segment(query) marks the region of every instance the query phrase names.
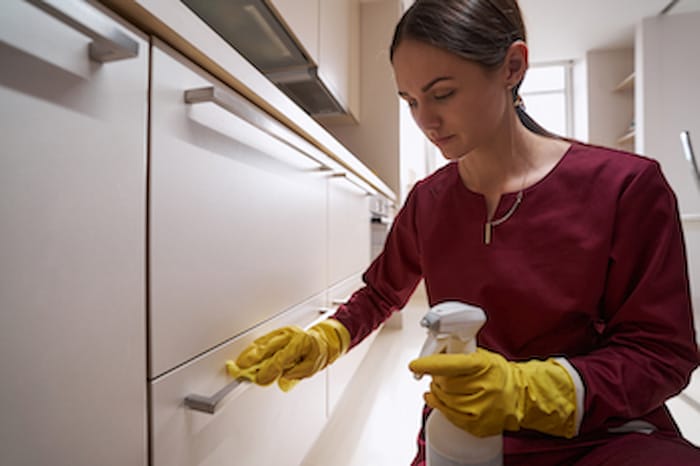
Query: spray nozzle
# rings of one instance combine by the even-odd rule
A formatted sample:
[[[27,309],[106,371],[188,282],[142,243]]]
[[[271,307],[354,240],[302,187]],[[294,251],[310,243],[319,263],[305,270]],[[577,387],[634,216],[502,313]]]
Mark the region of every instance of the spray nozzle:
[[[434,305],[419,323],[428,330],[428,336],[421,350],[419,357],[441,352],[456,353],[466,353],[476,350],[475,340],[476,334],[486,321],[486,316],[482,308],[455,301],[449,301]]]

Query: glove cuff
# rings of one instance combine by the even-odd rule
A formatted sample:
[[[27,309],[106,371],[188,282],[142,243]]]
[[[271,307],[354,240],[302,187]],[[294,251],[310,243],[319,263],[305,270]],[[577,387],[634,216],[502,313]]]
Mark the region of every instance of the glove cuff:
[[[533,360],[519,365],[525,380],[523,388],[523,415],[520,426],[548,434],[568,438],[575,436],[577,429],[576,421],[577,403],[575,384],[568,371],[554,359],[549,359],[545,361]]]
[[[324,335],[326,341],[328,345],[328,360],[326,365],[332,363],[339,357],[346,353],[350,345],[351,337],[349,331],[340,321],[330,318],[313,326],[312,329],[315,330]]]

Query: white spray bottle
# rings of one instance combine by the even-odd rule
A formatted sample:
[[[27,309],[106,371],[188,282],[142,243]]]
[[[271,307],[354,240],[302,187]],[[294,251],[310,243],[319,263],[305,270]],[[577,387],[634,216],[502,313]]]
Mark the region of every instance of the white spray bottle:
[[[503,466],[502,456],[503,441],[501,435],[483,438],[477,437],[451,423],[440,411],[434,409],[429,416],[425,428],[427,466]],[[442,352],[453,353],[468,353],[476,350],[476,341],[475,336],[486,320],[485,312],[480,308],[456,301],[448,301],[433,306],[421,321],[421,326],[428,328],[428,336],[420,353],[420,357]]]

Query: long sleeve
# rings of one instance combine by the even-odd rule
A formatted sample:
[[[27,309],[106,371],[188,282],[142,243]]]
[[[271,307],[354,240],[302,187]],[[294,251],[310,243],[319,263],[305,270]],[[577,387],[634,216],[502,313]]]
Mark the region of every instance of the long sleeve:
[[[657,163],[650,163],[629,184],[619,197],[615,218],[613,237],[599,324],[600,349],[569,359],[583,377],[586,394],[581,433],[642,417],[661,406],[667,398],[677,393],[687,384],[689,374],[698,364],[698,354],[693,328],[684,245],[675,197],[662,175]]]
[[[351,337],[351,348],[356,345],[388,318],[394,311],[403,308],[421,279],[420,253],[418,243],[416,221],[416,197],[414,188],[396,217],[389,232],[383,251],[373,262],[363,276],[365,286],[354,293],[348,302],[340,306],[334,317],[342,323],[349,330]]]

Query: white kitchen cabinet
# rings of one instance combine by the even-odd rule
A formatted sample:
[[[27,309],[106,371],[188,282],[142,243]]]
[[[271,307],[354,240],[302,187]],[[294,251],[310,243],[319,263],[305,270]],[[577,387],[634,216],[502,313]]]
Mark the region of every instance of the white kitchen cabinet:
[[[306,51],[314,62],[319,63],[319,31],[320,11],[320,0],[268,0],[279,16],[296,38],[298,42]],[[332,0],[336,2],[339,0]]]
[[[360,118],[360,95],[359,91],[360,71],[359,50],[360,46],[359,29],[360,8],[358,0],[319,0],[319,75],[349,114],[341,121],[347,123]],[[339,117],[328,117],[326,121],[333,122]]]
[[[329,417],[337,405],[356,371],[359,367],[379,332],[378,328],[360,343],[332,364],[326,369],[328,384],[327,400],[328,406]],[[337,284],[328,290],[329,301],[332,308],[336,308],[338,305],[347,301],[353,292],[364,286],[362,279],[362,272],[349,277],[345,280]]]
[[[55,2],[63,12],[47,12],[23,1],[2,2],[0,18],[0,189],[0,366],[2,370],[0,389],[0,464],[16,466],[134,466],[147,464],[145,287],[147,86],[148,82],[148,44],[139,33],[85,2]],[[117,44],[105,45],[105,41],[92,37],[98,34],[116,37]]]
[[[278,327],[289,325],[308,326],[323,316],[319,312],[325,302],[325,293],[321,293],[274,319],[246,333],[180,368],[157,379],[152,383],[153,423],[153,466],[219,466],[238,465],[275,466],[299,464],[319,434],[325,422],[325,374],[321,373],[302,381],[291,391],[284,393],[276,385],[261,387],[245,383],[235,388],[221,401],[213,414],[196,411],[185,406],[184,399],[190,395],[210,396],[233,382],[224,369],[226,360],[235,358],[238,353],[256,338]]]
[[[371,222],[369,205],[370,197],[367,191],[351,181],[346,175],[333,177],[329,180],[328,199],[328,259],[329,285],[334,285],[359,272],[363,272],[369,264],[371,243]]]
[[[359,0],[272,0],[271,3],[284,22],[318,68],[318,75],[331,93],[346,111],[347,115],[319,116],[326,123],[349,123],[359,118],[359,78],[359,19],[360,11]]]
[[[158,42],[153,51],[152,74],[150,213],[150,286],[151,377],[157,376],[317,293],[326,288],[327,219],[326,184],[330,172],[322,170],[323,157],[267,116],[261,111]],[[214,100],[226,102],[185,103],[185,91],[202,88],[215,90]]]

